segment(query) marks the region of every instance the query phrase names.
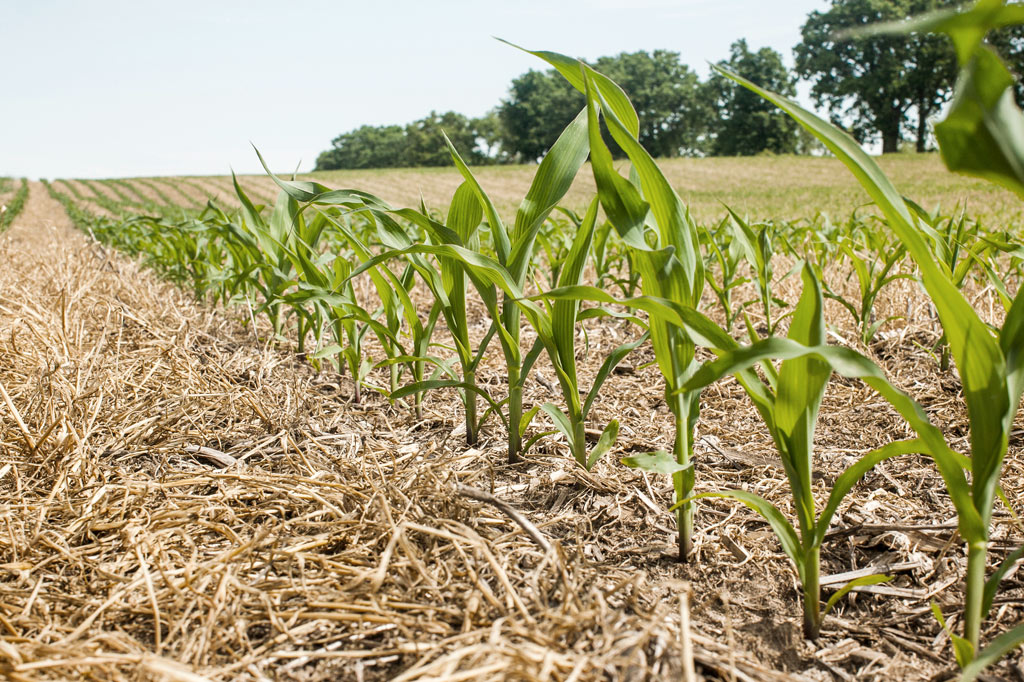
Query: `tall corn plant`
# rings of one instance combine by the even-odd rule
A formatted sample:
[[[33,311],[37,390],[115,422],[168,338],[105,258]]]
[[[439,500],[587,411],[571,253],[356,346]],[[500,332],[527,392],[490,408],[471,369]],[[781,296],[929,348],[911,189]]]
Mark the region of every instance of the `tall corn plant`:
[[[572,85],[586,95],[587,129],[590,142],[591,163],[600,201],[607,217],[629,249],[633,261],[641,275],[641,290],[646,295],[673,300],[696,308],[704,288],[704,269],[695,225],[684,205],[652,158],[638,142],[639,120],[633,107],[617,85],[582,62],[556,53],[536,51],[531,53],[552,65]],[[675,422],[673,453],[679,468],[672,476],[677,500],[690,498],[694,485],[692,460],[695,427],[699,414],[699,392],[680,390],[696,369],[694,342],[681,329],[656,318],[651,320],[650,332],[658,366],[666,382],[665,398]],[[685,561],[692,548],[694,506],[687,502],[679,507],[677,518],[680,561]],[[602,117],[613,139],[628,157],[632,165],[630,178],[624,178],[615,170],[611,152],[603,139],[600,122]],[[636,466],[661,470],[661,457],[656,453],[631,459]],[[647,225],[652,225],[656,236],[656,246],[650,246],[645,238]]]
[[[864,455],[838,477],[822,513],[817,515],[812,483],[814,468],[814,433],[820,406],[831,372],[863,379],[885,397],[916,427],[934,441],[942,439],[917,404],[889,384],[878,367],[852,350],[826,347],[822,289],[812,266],[805,265],[803,272],[803,292],[792,319],[787,339],[771,338],[743,348],[717,348],[721,358],[700,368],[682,390],[696,391],[721,378],[735,374],[761,416],[773,440],[788,480],[798,523],[795,528],[777,507],[753,493],[739,490],[702,494],[697,497],[728,497],[737,499],[762,515],[770,523],[788,557],[794,562],[803,591],[804,635],[812,640],[818,637],[823,615],[846,593],[856,586],[884,581],[884,576],[871,576],[848,583],[829,600],[823,611],[820,601],[820,550],[831,520],[843,498],[869,469],[879,462],[899,454],[927,449],[927,444],[921,440],[894,443]],[[748,370],[759,363],[771,379],[764,381]],[[777,372],[766,362],[767,357],[784,360]]]
[[[713,351],[720,358],[697,367],[690,378],[677,390],[681,393],[695,393],[723,376],[734,375],[759,412],[774,441],[789,482],[798,521],[795,527],[778,508],[759,496],[742,490],[705,493],[677,502],[673,510],[702,497],[729,497],[742,502],[766,518],[797,571],[803,592],[804,630],[808,638],[817,639],[823,615],[845,594],[860,585],[883,581],[885,576],[870,576],[845,584],[822,608],[820,598],[820,550],[831,520],[845,496],[867,471],[879,462],[901,454],[919,452],[942,452],[948,459],[966,461],[947,448],[941,432],[932,425],[919,405],[903,392],[893,387],[876,364],[850,349],[824,345],[825,333],[822,292],[813,265],[803,267],[804,290],[790,326],[789,338],[772,337],[741,347],[728,333],[691,306],[646,295],[617,301],[604,291],[591,287],[564,287],[542,295],[554,299],[571,298],[618,304],[648,312],[651,318],[681,329],[698,345]],[[828,378],[834,372],[848,378],[861,379],[888,401],[920,435],[915,439],[891,443],[861,457],[837,478],[822,512],[817,515],[813,487],[813,432]],[[640,461],[628,456],[623,463],[642,466],[649,471],[675,476],[693,463],[681,464],[666,453],[653,453]],[[753,370],[756,365],[764,371],[764,380]],[[784,360],[777,369],[769,359]]]
[[[1018,291],[1001,328],[993,334],[952,282],[953,273],[937,260],[927,232],[876,163],[848,135],[788,99],[762,89],[735,74],[719,69],[722,73],[780,107],[826,145],[849,168],[882,211],[920,270],[921,281],[936,308],[961,378],[970,421],[970,460],[958,457],[943,443],[930,444],[928,451],[938,467],[957,512],[959,531],[967,546],[967,569],[963,635],[953,639],[957,659],[971,680],[987,664],[1024,640],[1024,624],[995,639],[987,650],[979,652],[980,628],[1005,569],[999,569],[986,581],[988,547],[993,508],[1012,425],[1024,391],[1024,296]],[[1003,6],[999,0],[982,0],[965,13],[945,12],[916,21],[910,28],[946,32],[952,36],[962,68],[950,114],[935,128],[945,162],[952,169],[992,179],[1024,196],[1024,117],[1014,103],[1012,91],[1014,80],[996,54],[980,42],[989,28],[1024,22],[1024,5]]]

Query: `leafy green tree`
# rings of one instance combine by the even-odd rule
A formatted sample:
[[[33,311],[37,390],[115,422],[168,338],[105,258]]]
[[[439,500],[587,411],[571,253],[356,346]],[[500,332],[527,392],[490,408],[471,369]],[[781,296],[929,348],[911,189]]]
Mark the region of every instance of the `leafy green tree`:
[[[832,0],[832,7],[824,12],[811,12],[802,30],[802,41],[795,49],[797,74],[813,83],[812,94],[818,106],[827,106],[834,122],[847,128],[861,142],[880,134],[884,153],[897,152],[913,111],[915,115],[917,150],[924,151],[928,137],[927,121],[949,99],[956,76],[955,56],[947,37],[927,34],[844,36],[844,32],[873,23],[901,20],[931,10],[955,4],[955,0]]]
[[[779,154],[796,153],[798,145],[797,124],[773,105],[733,81],[715,73],[705,86],[718,112],[718,122],[711,125],[715,137],[710,149],[713,155],[744,156],[767,152]],[[755,52],[750,51],[745,39],[732,43],[729,59],[718,64],[770,90],[790,96],[795,95],[795,79],[784,65],[780,53],[766,46]]]
[[[404,126],[364,126],[334,138],[332,148],[320,154],[317,161],[316,170],[437,166],[451,165],[451,159],[441,131],[447,135],[466,160],[472,163],[485,163],[489,160],[479,146],[481,134],[477,129],[477,121],[450,110],[442,114],[433,111],[426,117]]]
[[[452,165],[451,157],[444,139],[444,135],[448,136],[452,143],[467,162],[475,164],[484,162],[483,156],[477,149],[477,133],[472,120],[452,110],[442,114],[432,111],[428,116],[407,125],[405,129],[406,145],[406,166],[445,166]]]
[[[679,53],[656,49],[652,54],[642,51],[599,58],[594,67],[620,85],[629,97],[637,111],[640,121],[639,141],[653,157],[671,157],[694,154],[703,151],[705,137],[712,114],[711,102],[707,99],[695,72],[680,62]]]
[[[573,120],[584,105],[583,95],[578,92],[554,71],[537,71],[532,69],[512,81],[508,98],[499,105],[498,112],[502,133],[501,144],[511,154],[523,160],[533,161],[541,157],[550,147],[568,123]]]
[[[355,169],[389,167],[399,167],[407,164],[405,131],[402,126],[363,126],[350,132],[342,134],[332,140],[332,148],[320,154],[317,160],[316,170]]]

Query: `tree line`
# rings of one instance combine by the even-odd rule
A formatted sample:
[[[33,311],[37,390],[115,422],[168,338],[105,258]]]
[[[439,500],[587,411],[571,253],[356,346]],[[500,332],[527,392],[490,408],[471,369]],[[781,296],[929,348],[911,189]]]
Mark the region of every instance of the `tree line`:
[[[718,63],[770,90],[793,97],[800,79],[810,84],[813,102],[861,142],[881,141],[883,153],[897,152],[904,141],[912,141],[918,152],[929,149],[929,121],[950,99],[957,73],[955,52],[946,35],[889,35],[848,37],[844,32],[873,23],[900,20],[932,10],[959,4],[959,0],[831,0],[828,10],[811,12],[801,30],[802,40],[794,49],[795,69],[787,69],[780,54],[767,46],[753,51],[742,38],[731,45],[729,58]],[[636,108],[641,122],[640,141],[652,155],[660,157],[810,153],[814,144],[790,119],[759,97],[716,73],[704,81],[671,50],[654,50],[601,57],[591,65],[622,86]],[[512,81],[507,98],[485,115],[474,119],[452,111],[430,115],[407,125],[365,126],[337,136],[317,160],[316,170],[449,165],[449,160],[441,130],[472,164],[531,162],[541,158],[568,122],[584,107],[584,97],[554,71],[528,71]],[[1014,27],[994,33],[988,41],[1015,68],[1024,67],[1024,29]]]

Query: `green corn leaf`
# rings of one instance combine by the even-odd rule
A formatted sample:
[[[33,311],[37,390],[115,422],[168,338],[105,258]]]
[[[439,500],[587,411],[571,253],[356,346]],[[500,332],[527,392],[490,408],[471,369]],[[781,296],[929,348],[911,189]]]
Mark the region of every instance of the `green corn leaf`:
[[[263,228],[265,224],[262,218],[251,201],[238,182],[237,177],[232,169],[232,179],[235,191],[238,197],[240,202],[245,223],[255,228]]]
[[[954,99],[947,117],[934,127],[943,160],[950,170],[980,177],[999,184],[1024,197],[1024,118],[1014,99],[1015,79],[992,49],[985,47],[975,50],[967,66],[961,73]]]
[[[589,155],[588,119],[586,110],[582,110],[575,120],[566,127],[539,165],[530,187],[517,212],[515,226],[511,239],[512,249],[509,261],[509,268],[516,280],[522,284],[533,253],[533,243],[541,226],[571,186],[579,170]]]
[[[264,169],[274,182],[293,199],[301,203],[316,203],[326,205],[340,205],[355,204],[376,207],[386,210],[390,209],[387,203],[371,194],[359,190],[343,189],[338,190],[329,188],[319,183],[302,181],[289,181],[283,180],[271,172],[259,150],[254,146],[255,151]]]
[[[579,302],[569,299],[562,299],[555,302],[552,314],[552,332],[558,360],[556,369],[564,373],[573,394],[570,403],[578,403],[575,334]],[[589,255],[598,209],[598,202],[596,198],[591,202],[581,225],[578,229],[568,255],[560,273],[558,285],[563,287],[581,284],[584,269]]]
[[[1000,347],[1006,358],[1007,377],[1010,405],[1015,407],[1020,404],[1022,393],[1024,389],[1024,286],[1018,292],[1007,314],[999,336]],[[1008,415],[1006,426],[1007,432],[1011,427],[1014,411]]]
[[[475,235],[483,220],[483,210],[476,197],[474,188],[470,183],[463,181],[453,195],[449,208],[447,219],[448,227],[452,228],[458,236],[460,245],[470,246],[470,241]]]
[[[586,470],[591,470],[596,463],[614,444],[617,438],[619,428],[619,424],[617,420],[613,419],[608,424],[603,431],[597,443],[592,450],[586,461]]]
[[[990,514],[996,477],[1005,451],[1004,421],[1010,408],[1002,353],[987,327],[934,259],[931,249],[902,198],[875,162],[850,136],[788,99],[762,89],[739,76],[719,67],[713,68],[777,105],[820,140],[849,168],[885,215],[890,227],[904,244],[921,271],[921,279],[938,312],[961,377],[970,416],[975,490],[972,513],[957,507],[962,522],[961,530],[967,542],[982,541],[987,537],[985,522]],[[965,499],[961,487],[967,485],[961,468],[948,467],[949,458],[939,456],[936,462],[954,498]],[[967,497],[973,496],[968,487]]]
[[[780,369],[774,411],[774,427],[780,431],[789,444],[783,461],[787,466],[787,471],[798,484],[795,488],[803,493],[797,501],[807,521],[813,519],[814,509],[811,480],[814,426],[831,369],[827,362],[813,355],[802,355],[784,360]],[[810,265],[803,268],[803,291],[790,327],[788,338],[804,346],[819,346],[825,342],[825,327],[823,313],[823,300],[819,283]]]
[[[769,524],[777,536],[784,551],[796,567],[802,581],[804,574],[803,551],[796,531],[779,509],[760,496],[746,491],[736,490],[702,493],[675,505],[673,509],[688,501],[711,497],[736,499],[763,517]]]
[[[692,468],[693,463],[679,464],[674,456],[662,449],[655,452],[627,456],[620,459],[624,465],[646,471],[670,476],[676,473]]]
[[[442,132],[451,157],[461,175],[473,190],[481,206],[490,226],[498,261],[504,265],[508,263],[511,251],[511,245],[509,236],[497,210],[490,198],[484,190],[447,136]]]
[[[591,70],[594,74],[592,78],[602,96],[619,119],[623,121],[633,137],[637,137],[639,133],[639,120],[635,110],[627,97],[620,87],[612,81],[598,72]],[[580,68],[581,64],[578,60],[553,52],[528,50],[505,40],[497,38],[502,42],[535,56],[547,62],[552,66],[575,88],[581,92],[585,92],[586,86]]]
[[[974,658],[974,647],[969,641],[957,635],[949,628],[940,608],[936,603],[932,602],[931,607],[933,615],[950,638],[953,646],[954,654],[956,660],[959,666],[963,668],[969,664]]]
[[[983,595],[982,614],[985,615],[990,611],[1000,583],[1007,573],[1024,554],[1024,545],[1007,556],[997,569],[986,581]]]
[[[981,672],[986,668],[1002,659],[1006,654],[1024,644],[1024,624],[1021,624],[995,638],[988,646],[983,649],[965,665],[962,665],[963,670],[960,682],[972,682],[977,679]],[[964,656],[969,652],[966,648],[971,646],[965,642]]]
[[[671,279],[666,282],[663,290],[669,298],[691,305],[696,305],[703,290],[703,262],[700,256],[696,227],[675,191],[653,159],[639,143],[636,136],[616,114],[615,109],[602,99],[602,110],[612,136],[632,162],[631,171],[636,176],[658,226],[662,246],[672,247],[680,266],[670,270]],[[595,71],[584,66],[588,84],[592,82]]]
[[[857,587],[873,585],[884,583],[892,580],[892,576],[880,574],[875,574],[854,579],[848,582],[828,599],[823,610],[823,614],[827,614],[841,599]]]
[[[309,357],[316,359],[328,358],[343,352],[344,349],[339,344],[333,344],[324,347],[309,355]]]
[[[519,426],[519,433],[521,437],[525,434],[528,427],[540,409],[541,405],[534,405],[531,409],[525,412],[522,416]],[[528,451],[528,447],[524,447],[524,452]]]
[[[475,393],[484,399],[498,415],[507,430],[508,424],[500,407],[500,403],[495,401],[487,392],[476,385],[457,380],[432,379],[411,383],[389,394],[390,400],[395,400],[426,391],[444,388],[456,388]]]
[[[550,416],[555,426],[566,438],[571,445],[575,439],[575,435],[569,419],[558,407],[551,403],[543,403],[540,407],[541,410]]]

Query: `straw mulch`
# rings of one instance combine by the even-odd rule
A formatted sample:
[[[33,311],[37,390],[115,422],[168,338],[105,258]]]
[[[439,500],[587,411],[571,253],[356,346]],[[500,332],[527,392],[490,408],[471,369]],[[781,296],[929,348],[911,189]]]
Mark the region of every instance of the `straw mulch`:
[[[823,574],[838,574],[878,563],[892,566],[897,580],[842,601],[815,645],[801,639],[795,577],[766,524],[748,510],[720,500],[701,505],[694,564],[675,563],[668,481],[622,468],[616,456],[669,445],[671,425],[647,349],[608,383],[592,418],[596,426],[615,416],[624,423],[617,451],[588,474],[568,461],[557,439],[543,439],[523,466],[503,465],[503,433],[492,423],[478,447],[469,450],[459,432],[460,410],[452,395],[431,395],[421,420],[372,394],[353,405],[349,379],[315,371],[284,348],[267,347],[230,312],[205,307],[70,229],[58,206],[35,184],[26,211],[0,245],[0,414],[0,672],[11,679],[220,679],[487,680],[683,679],[692,664],[696,680],[927,679],[950,670],[950,645],[930,616],[929,600],[942,604],[955,622],[964,565],[952,511],[932,466],[910,456],[879,465],[844,506],[823,555]],[[697,475],[701,490],[745,486],[787,509],[785,479],[766,435],[734,381],[707,390]],[[856,382],[835,382],[826,400],[819,435],[821,500],[837,474],[859,452],[909,434],[889,408]],[[924,347],[933,328],[905,328],[870,349],[900,384],[921,398],[954,441],[967,435],[955,374],[940,377]],[[989,625],[997,633],[1022,618],[1020,582],[1012,576]],[[605,350],[629,332],[614,323],[593,329],[584,376],[592,376]],[[1018,435],[1004,483],[1012,500],[1024,489]],[[1024,536],[1001,509],[995,535],[1001,552]],[[539,380],[527,400],[554,399]]]

